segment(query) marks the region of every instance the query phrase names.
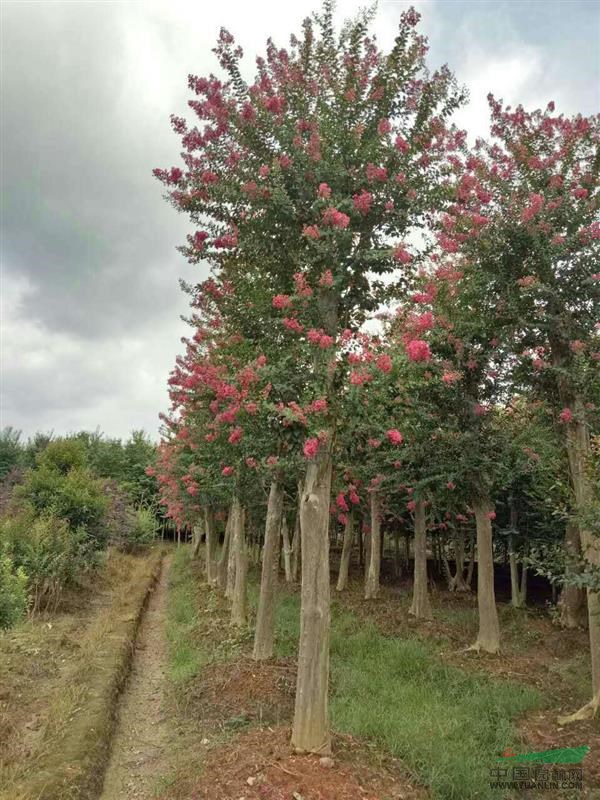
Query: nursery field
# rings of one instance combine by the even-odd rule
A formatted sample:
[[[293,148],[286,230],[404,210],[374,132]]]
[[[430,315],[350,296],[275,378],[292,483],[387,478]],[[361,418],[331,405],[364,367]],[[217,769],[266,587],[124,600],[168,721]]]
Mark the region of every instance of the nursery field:
[[[17,394],[44,374],[13,407],[14,423],[0,432],[0,800],[600,800],[600,114],[574,106],[589,93],[591,67],[577,69],[577,84],[529,109],[520,100],[543,95],[582,52],[572,31],[592,28],[591,3],[570,3],[564,31],[553,3],[385,2],[342,19],[333,0],[324,0],[282,47],[272,39],[249,48],[222,26],[212,49],[213,13],[236,20],[249,10],[258,30],[273,16],[235,0],[183,6],[202,17],[198,35],[174,3],[56,3],[51,8],[115,43],[109,66],[69,21],[64,30],[79,55],[71,61],[58,26],[42,42],[60,42],[48,65],[83,75],[86,115],[73,99],[52,136],[68,144],[28,150],[27,168],[43,174],[36,161],[76,151],[75,120],[87,123],[80,158],[47,169],[81,199],[59,219],[50,219],[51,201],[33,191],[46,225],[35,242],[21,220],[18,191],[15,250],[49,268],[51,292],[19,279],[14,292],[29,314],[21,338],[36,349],[16,376]],[[187,260],[177,314],[167,273],[165,206],[146,189],[154,178],[186,229],[177,252]],[[207,71],[170,84],[184,62],[179,36]],[[168,110],[163,93],[190,118],[171,113],[171,142],[157,133],[156,108]],[[103,154],[116,160],[97,188],[86,168]],[[97,414],[113,433],[147,422],[149,413],[159,420],[120,439],[93,429]],[[501,39],[519,19],[525,36],[512,57]],[[61,271],[69,222],[77,274]],[[89,59],[112,84],[103,93],[83,70]],[[168,160],[140,178],[140,152]],[[44,314],[58,318],[55,349],[42,332]],[[278,4],[277,25],[299,9]],[[453,11],[443,34],[430,20]],[[456,75],[443,60],[446,51],[459,57]],[[22,90],[53,85],[35,75]],[[34,401],[38,388],[54,392],[47,403]],[[120,147],[104,131],[129,137]],[[35,100],[18,104],[41,114]]]
[[[559,632],[544,607],[517,611],[507,603],[498,604],[505,640],[502,660],[466,650],[478,622],[475,599],[439,588],[434,595],[435,621],[419,626],[409,614],[410,579],[388,577],[378,599],[365,603],[359,565],[351,564],[349,586],[332,603],[331,680],[332,756],[300,756],[290,748],[299,628],[298,584],[282,581],[277,615],[275,655],[266,662],[253,661],[251,627],[231,629],[228,604],[205,580],[204,564],[187,545],[137,556],[112,555],[103,571],[82,591],[65,600],[63,611],[21,625],[3,635],[0,668],[2,695],[1,798],[132,798],[170,800],[335,799],[396,800],[402,798],[451,800],[540,796],[540,789],[521,792],[495,789],[498,754],[590,745],[581,789],[542,792],[544,797],[598,797],[600,793],[600,726],[592,721],[573,727],[556,725],[556,717],[585,698],[589,680],[585,631]],[[249,620],[255,618],[259,579],[256,565],[249,568]]]

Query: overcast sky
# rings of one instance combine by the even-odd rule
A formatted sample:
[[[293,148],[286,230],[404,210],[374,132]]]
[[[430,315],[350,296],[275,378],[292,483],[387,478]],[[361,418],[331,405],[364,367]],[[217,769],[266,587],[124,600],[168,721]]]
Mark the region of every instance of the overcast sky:
[[[131,429],[143,427],[155,438],[159,412],[167,407],[166,380],[187,329],[179,316],[186,311],[186,297],[179,290],[178,277],[196,281],[206,275],[205,267],[188,265],[175,248],[184,241],[189,224],[162,199],[162,187],[151,175],[152,167],[178,164],[179,143],[169,124],[170,113],[186,114],[188,73],[201,74],[219,70],[211,50],[221,24],[232,31],[245,50],[248,76],[268,34],[283,46],[303,18],[318,6],[318,0],[221,0],[217,3],[140,0],[136,1],[1,2],[2,12],[2,422],[29,433],[51,429],[58,433],[100,427],[107,435],[126,436]],[[560,112],[592,114],[600,111],[600,3],[595,0],[427,0],[414,3],[423,14],[423,28],[431,41],[430,66],[446,62],[471,92],[470,104],[456,119],[474,135],[487,132],[486,92],[536,108],[554,99]],[[376,28],[380,44],[392,41],[400,12],[411,4],[398,0],[380,0]],[[349,16],[364,2],[338,0],[338,17]]]

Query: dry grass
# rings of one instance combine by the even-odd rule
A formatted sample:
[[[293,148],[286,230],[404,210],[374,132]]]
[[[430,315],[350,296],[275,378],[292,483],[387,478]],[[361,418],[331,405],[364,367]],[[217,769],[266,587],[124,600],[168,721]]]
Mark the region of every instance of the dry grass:
[[[59,614],[29,622],[0,638],[0,800],[86,800],[93,797],[99,788],[112,734],[116,701],[129,670],[133,643],[146,600],[160,569],[161,551],[156,550],[139,557],[112,553],[103,572],[86,594],[84,605],[81,596]]]

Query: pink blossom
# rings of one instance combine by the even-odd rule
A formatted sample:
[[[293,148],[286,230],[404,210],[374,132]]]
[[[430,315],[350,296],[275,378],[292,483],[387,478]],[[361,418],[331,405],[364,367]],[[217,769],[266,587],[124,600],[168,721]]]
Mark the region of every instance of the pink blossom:
[[[368,163],[366,170],[366,177],[369,182],[380,181],[386,181],[388,176],[386,167],[378,167],[372,163]]]
[[[496,518],[496,513],[495,511],[491,511],[486,514],[487,519],[491,520],[495,520]]]
[[[446,485],[449,490],[454,490],[456,487],[455,483],[452,481],[448,481]]]
[[[318,192],[318,196],[322,198],[329,198],[331,195],[331,187],[326,183],[324,182],[319,185]]]
[[[368,446],[374,449],[378,449],[381,445],[381,441],[377,439],[371,438],[370,437],[367,441]]]
[[[291,298],[287,295],[279,294],[272,297],[272,304],[274,308],[279,309],[283,309],[289,307],[291,304]]]
[[[386,135],[391,132],[392,127],[390,121],[384,118],[379,121],[378,126],[378,132],[380,136]]]
[[[231,466],[224,466],[222,470],[222,475],[226,477],[233,475],[235,469]]]
[[[342,229],[344,229],[348,227],[350,220],[349,216],[338,210],[335,208],[331,207],[323,210],[323,224]]]
[[[394,145],[397,150],[402,153],[406,153],[409,149],[409,145],[407,141],[402,136],[398,135],[395,140]]]
[[[479,403],[475,403],[473,407],[473,412],[474,410],[475,415],[481,417],[486,415],[490,410],[488,406]]]
[[[321,274],[318,282],[320,286],[327,288],[333,287],[333,272],[329,269]]]
[[[257,413],[258,409],[258,405],[254,402],[250,402],[245,404],[244,408],[248,414],[253,415]]]
[[[319,447],[319,438],[310,438],[305,441],[303,448],[303,453],[306,458],[313,458],[317,454]]]
[[[460,372],[454,371],[445,371],[442,376],[442,380],[445,384],[449,385],[454,383],[460,380],[462,376]]]
[[[285,317],[282,321],[284,326],[289,330],[298,334],[302,333],[304,329],[302,325],[295,318]]]
[[[312,402],[310,406],[310,410],[315,413],[323,413],[327,411],[328,407],[327,400],[324,398],[318,398]]]
[[[412,512],[414,512],[416,508],[416,501],[412,500],[406,504],[407,509]]]
[[[426,362],[431,360],[431,352],[428,343],[423,340],[416,339],[409,342],[406,349],[408,357],[411,361],[418,362]]]
[[[258,169],[259,176],[265,178],[269,176],[270,172],[270,167],[267,165],[263,165]]]
[[[349,493],[349,499],[352,504],[356,505],[360,503],[360,498],[356,491],[357,490],[352,489]]]
[[[277,465],[279,461],[279,457],[275,455],[269,455],[266,460],[266,464],[269,466],[273,466]]]
[[[320,233],[319,228],[315,225],[311,225],[309,226],[304,226],[302,232],[305,237],[316,240],[320,238]]]
[[[252,469],[256,469],[258,467],[258,463],[256,459],[252,457],[248,457],[245,462],[248,467]]]
[[[339,509],[346,512],[350,510],[349,509],[345,497],[343,493],[339,493],[336,498],[336,504]]]
[[[346,515],[347,514],[341,513],[337,515],[337,519],[340,524],[345,525],[347,524],[348,520],[348,519]]]
[[[256,360],[256,364],[258,367],[262,367],[266,365],[267,361],[267,358],[264,354],[259,356]]]
[[[387,438],[391,443],[395,445],[400,445],[403,441],[403,437],[399,430],[395,429],[389,429],[386,433]]]
[[[280,167],[283,169],[286,169],[290,167],[292,163],[292,159],[288,156],[286,154],[282,154],[278,159]]]
[[[559,416],[559,420],[561,424],[566,424],[571,422],[573,418],[573,413],[568,407],[564,407]]]
[[[376,361],[376,365],[379,370],[385,373],[389,373],[392,369],[393,366],[392,361],[389,355],[384,353],[379,356]]]
[[[577,354],[584,352],[586,348],[586,346],[584,342],[580,340],[574,340],[569,343],[570,350],[574,353]]]
[[[353,197],[353,202],[355,210],[356,210],[363,215],[367,215],[370,211],[373,199],[372,194],[363,189],[360,194],[355,194]]]
[[[243,429],[240,427],[236,427],[231,433],[228,439],[230,444],[236,444],[242,439],[243,435]]]
[[[392,255],[394,259],[400,263],[405,264],[410,263],[413,259],[412,255],[408,252],[404,246],[397,246],[393,251]]]
[[[521,214],[521,220],[524,222],[528,222],[541,211],[544,203],[544,199],[542,195],[535,193],[531,193],[528,199],[529,205],[525,207]]]

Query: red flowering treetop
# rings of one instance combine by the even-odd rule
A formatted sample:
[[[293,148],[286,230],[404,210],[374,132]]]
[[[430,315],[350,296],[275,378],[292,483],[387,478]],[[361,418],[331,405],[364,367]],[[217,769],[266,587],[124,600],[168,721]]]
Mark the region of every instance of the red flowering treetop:
[[[596,371],[600,353],[598,322],[600,315],[600,222],[599,218],[600,116],[567,118],[555,114],[552,102],[544,111],[527,112],[521,107],[505,108],[490,95],[493,142],[479,141],[474,153],[463,159],[455,159],[455,202],[442,217],[438,237],[441,245],[447,252],[459,251],[477,264],[481,277],[481,291],[487,305],[501,311],[503,318],[497,330],[511,343],[511,348],[533,375],[554,370],[554,379],[576,382]]]
[[[171,123],[183,142],[183,167],[154,170],[157,176],[168,188],[172,204],[188,213],[199,229],[189,236],[184,252],[192,262],[204,259],[219,269],[226,265],[230,276],[249,271],[268,286],[277,305],[284,312],[286,297],[294,292],[294,276],[302,273],[315,295],[300,324],[334,337],[339,320],[348,328],[362,323],[365,312],[377,306],[380,285],[373,278],[412,261],[411,249],[405,242],[406,233],[441,202],[440,183],[445,173],[447,152],[461,145],[463,136],[447,128],[446,119],[462,100],[451,75],[445,67],[429,75],[424,66],[426,42],[415,30],[419,16],[413,9],[403,14],[393,49],[385,56],[368,35],[368,14],[346,25],[339,36],[334,35],[331,2],[325,2],[322,14],[305,21],[301,37],[291,37],[290,49],[279,49],[269,39],[265,58],[258,58],[256,79],[249,85],[242,78],[239,65],[243,53],[224,29],[214,51],[227,78],[189,76],[189,86],[196,96],[189,104],[199,121],[194,125],[174,116]],[[297,319],[297,309],[292,309],[287,319]]]

